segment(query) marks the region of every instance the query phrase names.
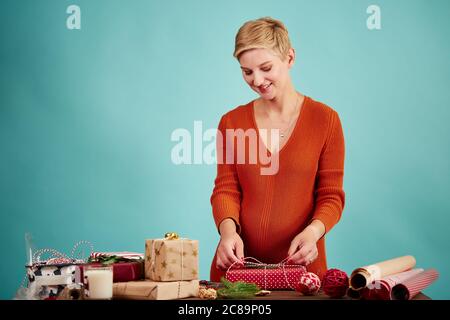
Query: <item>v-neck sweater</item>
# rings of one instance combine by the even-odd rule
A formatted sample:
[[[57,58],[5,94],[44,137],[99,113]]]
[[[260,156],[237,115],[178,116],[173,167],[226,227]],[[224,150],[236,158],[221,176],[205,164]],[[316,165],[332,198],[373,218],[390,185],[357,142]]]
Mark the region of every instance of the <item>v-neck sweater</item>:
[[[222,116],[218,128],[224,141],[217,143],[218,163],[214,189],[211,198],[213,214],[217,228],[224,219],[229,218],[233,219],[244,244],[244,256],[253,257],[265,263],[279,263],[287,257],[291,241],[314,219],[320,220],[325,225],[325,234],[329,232],[340,219],[345,203],[345,194],[343,187],[345,148],[344,137],[341,123],[338,113],[330,107],[306,96],[293,130],[286,143],[276,155],[272,155],[258,137],[258,148],[264,148],[267,156],[278,156],[278,170],[273,174],[262,174],[262,168],[270,165],[259,160],[255,162],[249,161],[252,150],[251,143],[245,143],[245,163],[237,162],[235,153],[233,161],[225,161],[225,156],[231,147],[237,150],[237,139],[227,139],[227,131],[241,129],[245,132],[250,129],[257,132],[262,129],[257,127],[254,115],[254,101],[241,105]],[[306,268],[322,278],[327,269],[324,235],[317,243],[319,257]],[[211,265],[211,281],[219,281],[224,272],[215,267],[215,256]]]

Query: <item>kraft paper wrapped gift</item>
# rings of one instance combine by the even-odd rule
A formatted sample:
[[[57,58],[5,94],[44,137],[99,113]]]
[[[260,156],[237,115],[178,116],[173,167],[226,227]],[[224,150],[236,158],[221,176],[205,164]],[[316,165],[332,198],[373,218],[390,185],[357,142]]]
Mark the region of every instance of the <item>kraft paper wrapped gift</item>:
[[[164,239],[154,239],[146,240],[145,257],[145,278],[155,281],[175,281],[198,280],[198,240],[183,239],[185,238],[171,239],[166,238]]]
[[[199,288],[199,280],[166,282],[156,282],[148,280],[142,281],[134,281],[130,282],[114,283],[113,288],[113,298],[116,299],[139,300],[168,300],[179,299],[198,296]]]

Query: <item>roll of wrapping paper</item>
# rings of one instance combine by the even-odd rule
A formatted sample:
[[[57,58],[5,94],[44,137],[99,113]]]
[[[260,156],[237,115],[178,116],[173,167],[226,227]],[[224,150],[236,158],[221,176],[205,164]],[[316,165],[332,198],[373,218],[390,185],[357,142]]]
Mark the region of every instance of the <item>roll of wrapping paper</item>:
[[[355,269],[352,273],[350,277],[350,286],[355,290],[360,290],[364,288],[369,284],[386,276],[391,275],[409,270],[415,267],[416,261],[413,256],[403,256],[400,257],[384,261],[360,268]]]
[[[361,299],[362,297],[362,291],[360,290],[354,290],[353,288],[349,287],[348,286],[346,293],[347,296],[352,299]]]
[[[392,288],[391,297],[392,300],[409,300],[413,298],[420,292],[427,287],[437,279],[439,275],[435,269],[429,269],[422,272],[408,279],[404,282],[396,285]]]
[[[390,300],[392,288],[396,285],[404,282],[408,279],[424,271],[424,269],[419,268],[399,273],[384,277],[380,280],[376,280],[363,289],[362,295],[364,299],[371,300]]]

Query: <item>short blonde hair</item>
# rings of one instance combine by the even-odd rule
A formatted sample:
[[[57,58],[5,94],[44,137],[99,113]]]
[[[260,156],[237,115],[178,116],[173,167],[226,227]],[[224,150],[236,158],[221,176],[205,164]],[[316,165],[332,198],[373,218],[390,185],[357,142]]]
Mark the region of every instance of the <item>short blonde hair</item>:
[[[290,48],[291,50],[291,45],[288,34],[288,31],[284,24],[280,21],[269,17],[264,17],[255,20],[251,20],[244,23],[236,34],[235,43],[234,57],[239,60],[240,56],[243,52],[251,49],[264,48],[272,50],[279,55],[282,60],[285,60]]]

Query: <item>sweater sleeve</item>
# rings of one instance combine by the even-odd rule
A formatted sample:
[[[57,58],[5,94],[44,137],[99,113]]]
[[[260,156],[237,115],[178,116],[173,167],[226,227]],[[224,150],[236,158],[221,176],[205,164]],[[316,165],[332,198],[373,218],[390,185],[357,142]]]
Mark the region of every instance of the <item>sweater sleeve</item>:
[[[313,214],[312,220],[316,219],[321,221],[325,227],[325,234],[331,230],[336,223],[340,220],[345,202],[345,193],[343,189],[344,162],[345,154],[345,146],[343,132],[340,120],[338,114],[333,110],[330,118],[329,133],[321,153],[319,161],[314,193],[315,197],[315,208]]]
[[[221,118],[218,128],[216,143],[217,165],[217,174],[213,191],[210,199],[214,218],[217,228],[219,228],[220,224],[224,219],[229,218],[233,219],[236,225],[237,232],[240,233],[240,224],[239,219],[241,203],[241,189],[236,169],[235,160],[230,164],[226,162],[226,154],[233,151],[233,146],[234,140],[226,139],[226,130],[228,127],[226,115]]]

